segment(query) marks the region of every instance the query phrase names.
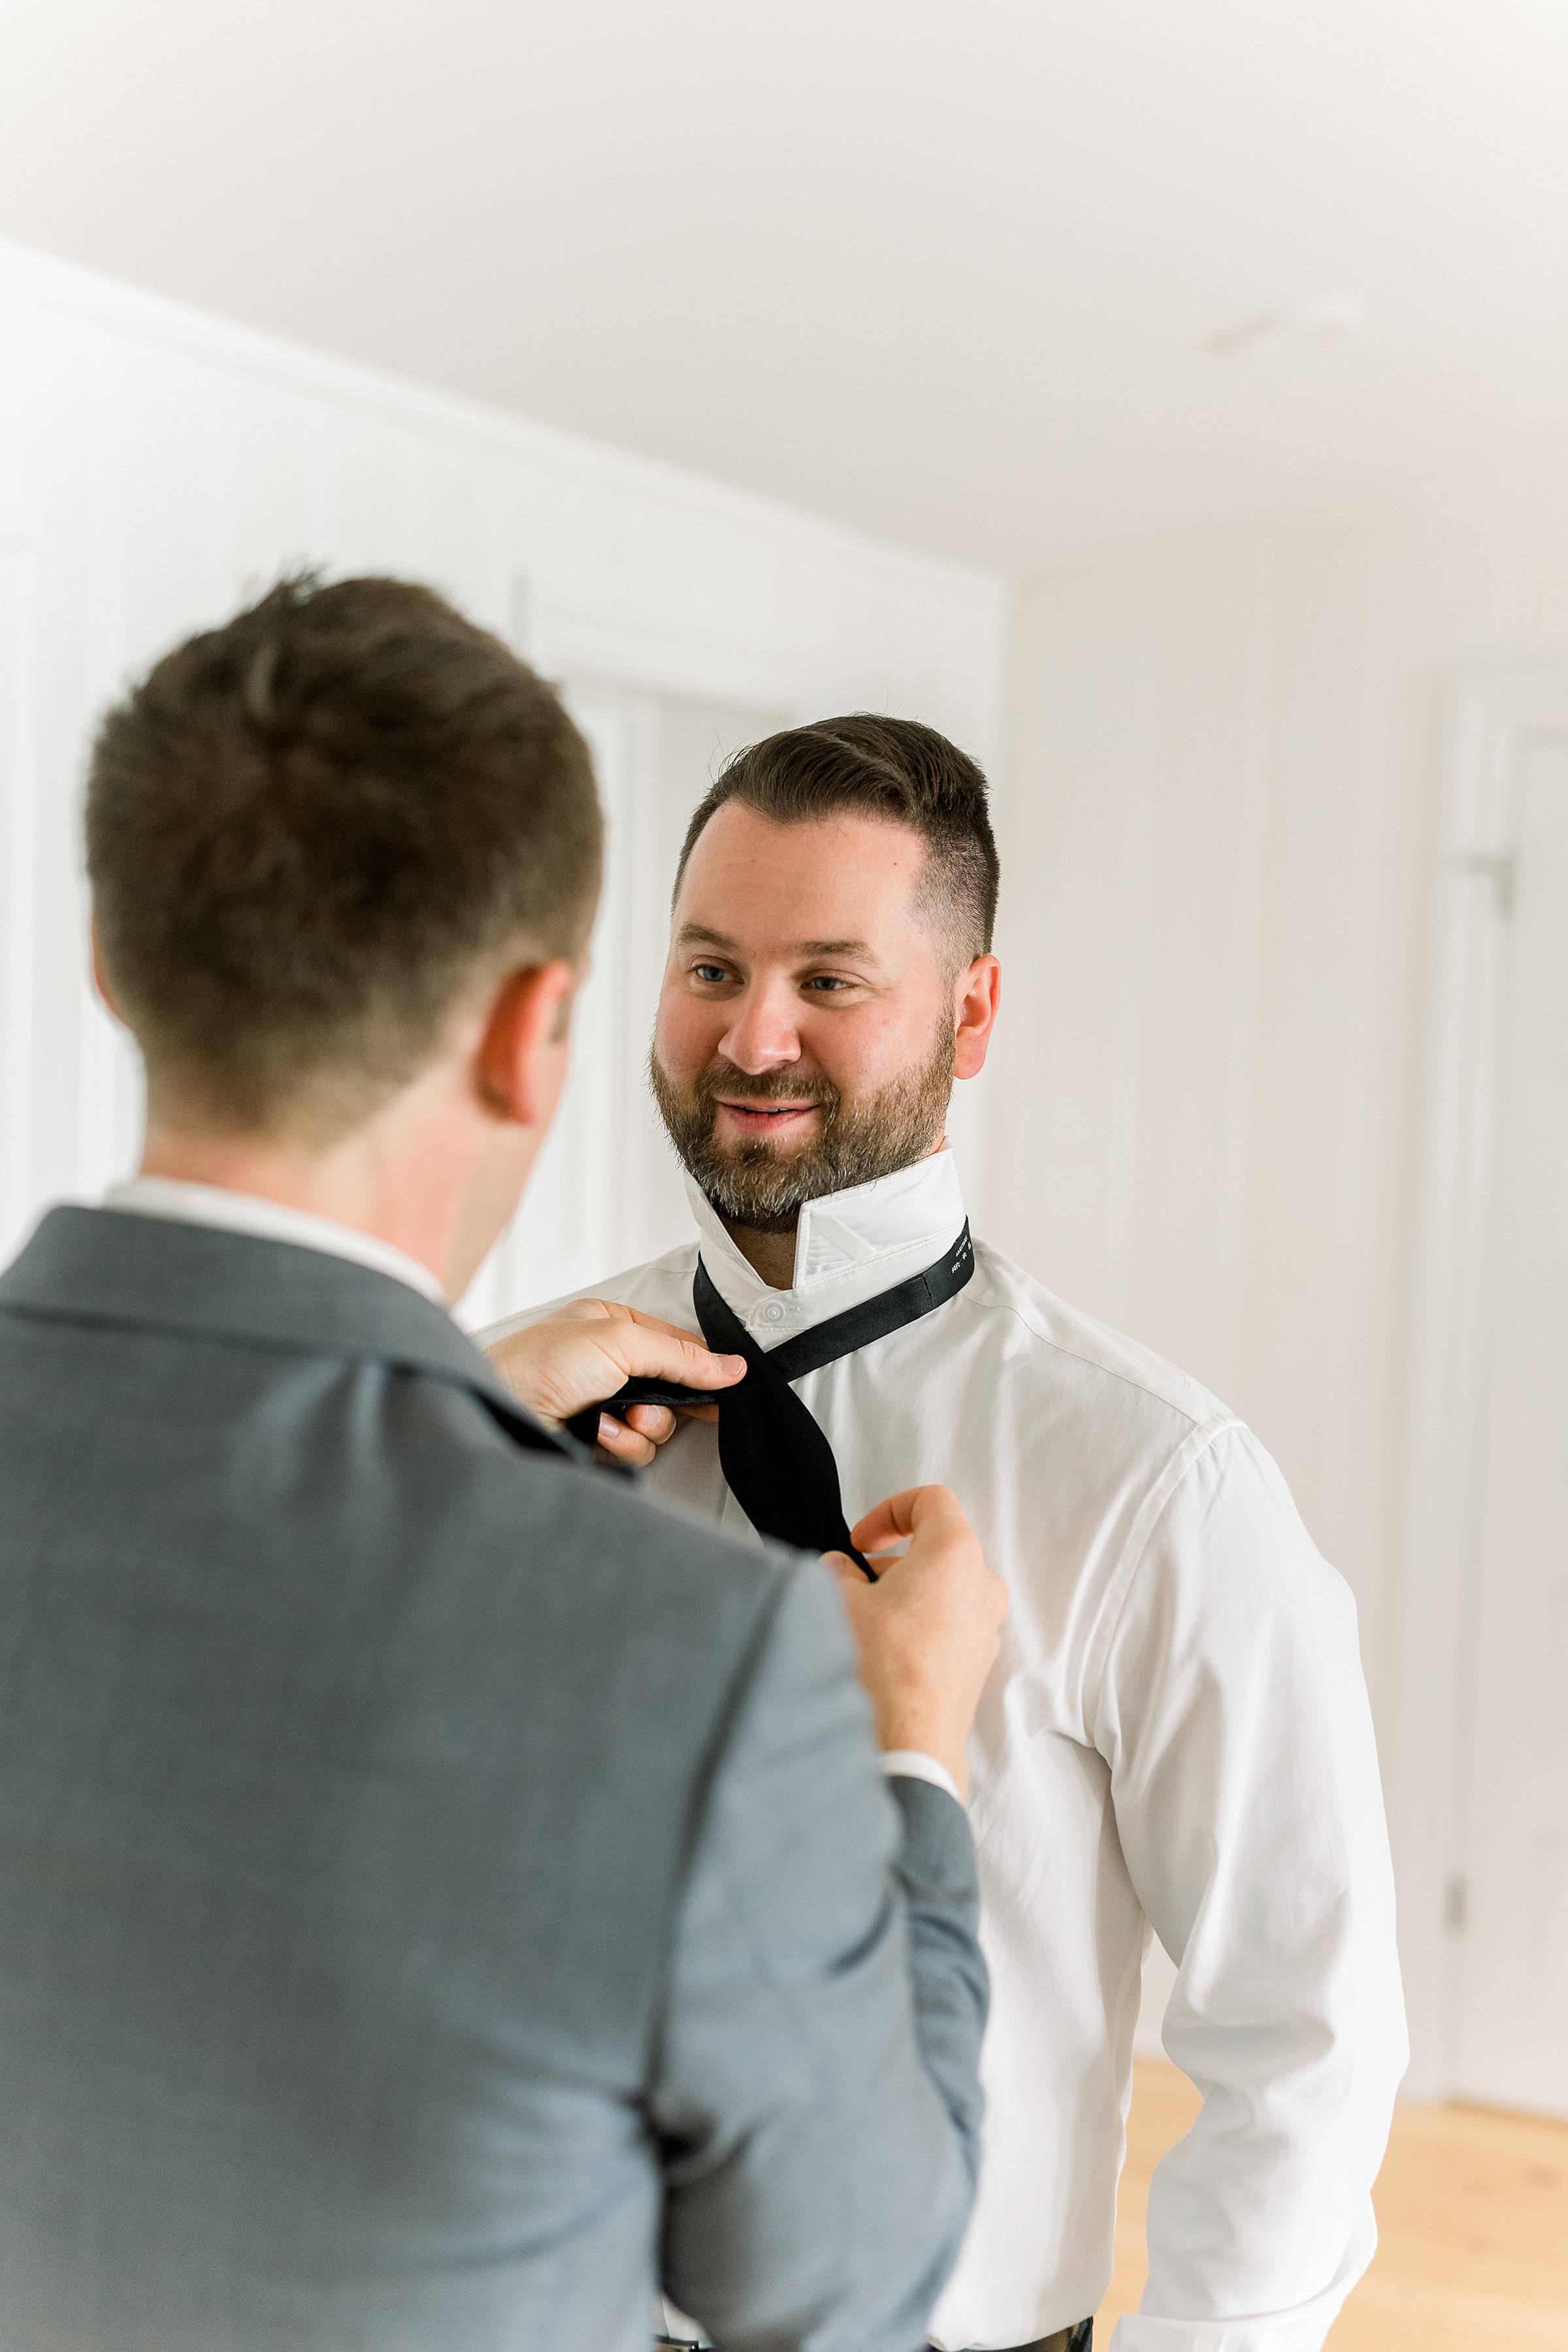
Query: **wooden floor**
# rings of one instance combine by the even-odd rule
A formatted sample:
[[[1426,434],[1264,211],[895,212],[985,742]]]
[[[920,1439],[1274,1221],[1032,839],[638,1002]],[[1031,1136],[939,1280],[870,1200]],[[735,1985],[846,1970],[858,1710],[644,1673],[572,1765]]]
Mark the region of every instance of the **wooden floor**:
[[[1329,2336],[1333,2352],[1568,2352],[1568,2126],[1478,2108],[1401,2105],[1374,2199],[1381,2239],[1376,2258]],[[1158,2158],[1190,2126],[1197,2099],[1185,2077],[1166,2063],[1140,2059],[1129,2128],[1129,2154],[1120,2198],[1113,2283],[1095,2323],[1098,2352],[1107,2352],[1114,2320],[1137,2305],[1145,2278],[1144,2226],[1148,2180]]]

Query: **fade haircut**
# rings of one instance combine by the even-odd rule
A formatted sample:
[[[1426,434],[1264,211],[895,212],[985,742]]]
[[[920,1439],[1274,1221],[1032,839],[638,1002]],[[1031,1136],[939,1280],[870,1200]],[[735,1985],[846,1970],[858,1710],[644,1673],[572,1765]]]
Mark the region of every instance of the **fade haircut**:
[[[290,1130],[323,1142],[349,1131],[434,1058],[445,1024],[467,993],[509,968],[581,954],[597,902],[603,825],[588,750],[553,692],[504,646],[425,586],[374,577],[325,583],[305,572],[287,578],[223,627],[196,635],[163,658],[102,721],[91,755],[86,804],[87,859],[104,975],[145,1055],[152,1087],[203,1118],[242,1131]]]
[[[992,949],[1000,867],[988,812],[986,782],[979,766],[939,732],[919,722],[860,712],[785,730],[734,754],[691,816],[676,875],[676,895],[698,837],[719,808],[734,800],[779,824],[805,823],[847,812],[894,822],[920,834],[927,850],[916,906],[950,940],[956,969]]]

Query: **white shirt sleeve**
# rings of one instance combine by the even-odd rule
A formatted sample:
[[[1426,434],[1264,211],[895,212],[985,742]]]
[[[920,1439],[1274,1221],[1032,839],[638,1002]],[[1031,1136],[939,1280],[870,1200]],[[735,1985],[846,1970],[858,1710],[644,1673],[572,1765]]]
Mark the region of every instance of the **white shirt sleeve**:
[[[884,1774],[888,1777],[910,1777],[923,1780],[947,1792],[960,1804],[963,1802],[951,1771],[935,1759],[921,1751],[903,1749],[884,1751],[881,1759]]]
[[[1140,2310],[1115,2332],[1121,2352],[1315,2352],[1376,2245],[1370,2198],[1408,2052],[1394,1937],[1392,1868],[1352,1594],[1312,1547],[1276,1467],[1245,1429],[1227,1427],[1188,1468],[1156,1525],[1106,1631],[1092,1734],[1108,1762],[1121,1841],[1138,1898],[1178,1970],[1165,2021],[1164,2047],[1204,2096],[1197,2123],[1155,2169],[1148,2207],[1149,2282]]]

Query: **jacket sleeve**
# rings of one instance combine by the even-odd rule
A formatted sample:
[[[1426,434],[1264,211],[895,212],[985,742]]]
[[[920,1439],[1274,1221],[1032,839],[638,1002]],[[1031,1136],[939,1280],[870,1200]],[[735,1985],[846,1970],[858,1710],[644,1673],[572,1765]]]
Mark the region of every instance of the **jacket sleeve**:
[[[1119,2324],[1117,2352],[1315,2352],[1376,2243],[1370,2198],[1407,2052],[1395,1944],[1392,1875],[1374,1743],[1350,1591],[1312,1547],[1276,1467],[1246,1431],[1232,1425],[1191,1465],[1152,1533],[1110,1633],[1095,1741],[1110,1762],[1117,1825],[1135,1889],[1178,1972],[1163,2027],[1166,2050],[1203,2095],[1198,2120],[1154,2172],[1148,2211],[1149,2281],[1140,2311]]]
[[[837,1593],[818,1565],[795,1568],[741,1692],[706,1790],[679,1913],[651,2101],[666,2177],[661,2279],[668,2294],[729,2351],[910,2352],[955,2257],[972,2201],[979,2126],[978,2057],[988,1990],[975,1934],[977,1895],[973,1853],[963,1810],[941,1790],[915,1780],[884,1781]]]

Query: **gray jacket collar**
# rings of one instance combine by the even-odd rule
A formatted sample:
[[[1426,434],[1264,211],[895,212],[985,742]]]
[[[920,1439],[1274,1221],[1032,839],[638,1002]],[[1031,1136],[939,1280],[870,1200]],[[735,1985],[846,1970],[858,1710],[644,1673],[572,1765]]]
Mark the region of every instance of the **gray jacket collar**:
[[[589,1451],[535,1420],[501,1385],[479,1350],[442,1308],[392,1276],[314,1249],[191,1223],[75,1205],[51,1210],[0,1279],[0,1313],[10,1311],[87,1323],[164,1330],[278,1349],[377,1360],[417,1370],[468,1390],[516,1442],[584,1462]]]

